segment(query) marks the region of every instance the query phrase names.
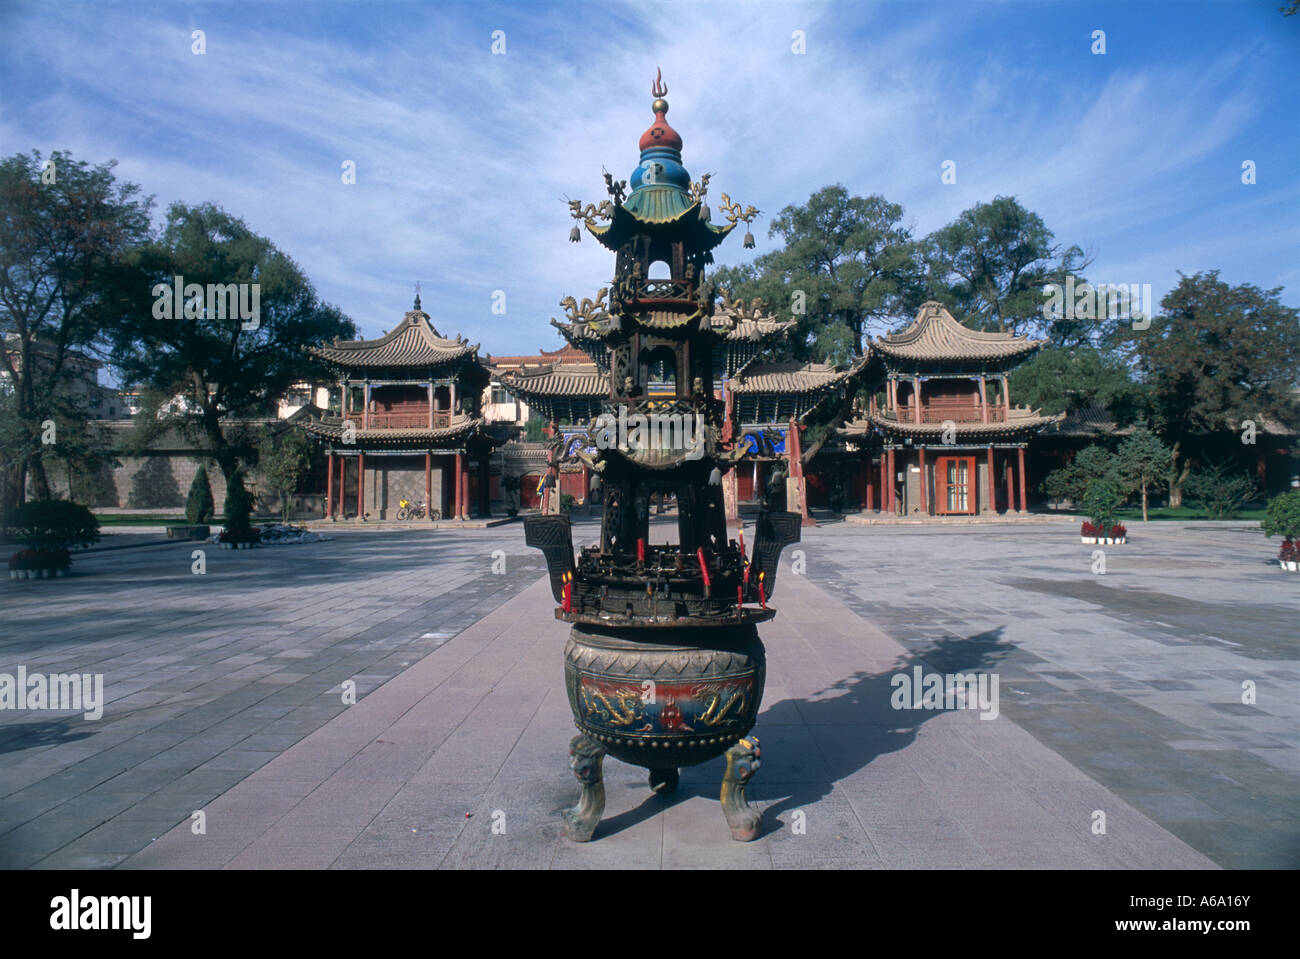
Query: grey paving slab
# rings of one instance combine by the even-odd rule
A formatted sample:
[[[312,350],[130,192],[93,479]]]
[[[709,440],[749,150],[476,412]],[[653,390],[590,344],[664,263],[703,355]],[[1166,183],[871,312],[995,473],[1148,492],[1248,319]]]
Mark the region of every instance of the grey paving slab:
[[[781,612],[762,632],[769,651],[768,689],[758,729],[765,760],[750,796],[763,813],[762,836],[752,844],[731,843],[717,802],[720,760],[684,770],[678,794],[651,795],[643,770],[606,760],[607,809],[594,842],[579,846],[561,837],[558,813],[578,796],[565,756],[573,730],[561,684],[565,626],[555,621],[539,558],[522,548],[519,528],[430,535],[355,532],[282,564],[272,550],[222,556],[201,584],[164,547],[125,551],[73,584],[66,607],[20,609],[23,639],[0,633],[0,662],[100,664],[116,681],[105,720],[0,715],[0,750],[18,762],[0,768],[0,863],[17,867],[176,868],[1189,868],[1287,865],[1296,830],[1294,652],[1266,635],[1285,596],[1265,589],[1240,621],[1213,606],[1238,601],[1243,572],[1168,566],[1187,543],[1166,532],[1110,565],[1112,578],[1097,584],[1061,529],[821,527],[805,532],[806,577],[783,568],[774,604]],[[922,671],[996,673],[1001,680],[998,718],[987,722],[974,710],[897,709],[891,700],[897,676]],[[1242,676],[1257,678],[1260,707],[1237,709]],[[511,574],[491,576],[491,549],[506,548]],[[1229,559],[1261,544],[1226,534]],[[151,604],[124,600],[147,575]],[[53,624],[43,645],[29,638],[37,617]],[[356,705],[342,703],[341,683],[357,682]],[[195,836],[189,816],[204,811],[207,833]],[[957,565],[971,576],[938,575]]]
[[[140,808],[128,806],[114,815],[136,839],[135,852],[150,845],[158,811],[175,805],[171,797],[209,800],[344,711],[339,684],[353,678],[360,701],[444,641],[423,638],[436,629],[452,638],[461,630],[436,611],[449,596],[472,586],[476,606],[485,611],[509,599],[517,587],[533,582],[541,570],[540,556],[523,547],[517,530],[349,532],[329,542],[303,547],[270,547],[244,552],[209,551],[206,576],[190,573],[189,543],[78,555],[72,576],[40,594],[9,582],[0,583],[7,615],[0,624],[0,673],[18,668],[103,673],[106,705],[102,719],[89,722],[68,713],[0,712],[0,867],[31,864],[26,852],[11,860],[6,850],[34,848],[25,830],[7,844],[3,837],[70,801],[64,817],[84,811],[86,829],[122,796],[137,795]],[[506,549],[508,574],[491,575],[492,549]],[[49,830],[42,848],[66,843],[65,830]],[[72,849],[56,862],[96,864]]]

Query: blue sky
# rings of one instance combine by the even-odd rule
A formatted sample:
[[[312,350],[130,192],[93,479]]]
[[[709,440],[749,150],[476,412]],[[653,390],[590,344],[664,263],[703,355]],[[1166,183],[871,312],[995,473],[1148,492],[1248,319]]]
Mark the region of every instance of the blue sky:
[[[1157,299],[1185,273],[1218,268],[1227,282],[1285,287],[1283,302],[1300,307],[1300,17],[1282,18],[1277,0],[1195,3],[948,2],[712,3],[655,2],[83,4],[0,0],[0,154],[63,148],[92,163],[117,158],[119,174],[157,196],[159,217],[171,201],[212,201],[242,218],[299,262],[324,298],[341,306],[369,337],[391,328],[410,305],[415,280],[440,332],[463,334],[494,355],[560,346],[548,322],[563,295],[590,296],[612,276],[613,257],[589,238],[571,245],[565,197],[600,202],[602,166],[624,180],[638,163],[637,139],[650,122],[650,85],[659,66],[669,87],[670,121],[684,139],[684,163],[694,178],[710,171],[713,206],[722,191],[761,210],[753,252],[732,238],[717,252],[719,263],[736,263],[770,249],[769,216],[831,182],[901,204],[918,235],[939,228],[974,203],[1010,194],[1042,216],[1059,240],[1094,250],[1091,280],[1152,284]],[[956,162],[957,183],[940,183],[943,161]],[[1106,54],[1092,54],[1092,31],[1105,30]],[[206,54],[192,54],[194,29],[205,31]],[[1240,182],[1245,160],[1256,163],[1255,185]],[[356,184],[340,181],[345,160],[356,163]],[[505,290],[506,314],[491,312],[495,290]],[[505,55],[490,52],[497,29],[505,33]],[[791,50],[796,30],[804,32],[806,53]]]

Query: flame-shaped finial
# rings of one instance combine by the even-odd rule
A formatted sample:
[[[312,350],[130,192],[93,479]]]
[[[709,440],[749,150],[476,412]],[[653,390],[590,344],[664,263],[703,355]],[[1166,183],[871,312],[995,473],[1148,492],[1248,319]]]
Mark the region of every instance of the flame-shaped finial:
[[[657,74],[656,79],[652,87],[652,95],[657,98],[661,98],[666,97],[668,90],[667,86],[663,83],[662,78],[661,69],[657,67]]]

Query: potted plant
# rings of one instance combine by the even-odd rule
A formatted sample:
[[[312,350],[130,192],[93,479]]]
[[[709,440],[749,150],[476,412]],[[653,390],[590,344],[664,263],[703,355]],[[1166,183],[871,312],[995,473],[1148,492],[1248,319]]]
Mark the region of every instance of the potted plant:
[[[1117,525],[1117,512],[1124,498],[1115,483],[1108,477],[1093,479],[1088,485],[1081,504],[1096,530],[1101,542],[1109,544],[1112,539],[1111,532]]]
[[[1122,544],[1127,542],[1127,528],[1122,524],[1117,524],[1110,529],[1109,533],[1110,541],[1116,544]]]
[[[99,540],[99,523],[89,509],[79,504],[61,500],[39,500],[26,503],[17,512],[15,524],[8,531],[9,536],[22,542],[27,548],[11,556],[9,566],[12,578],[34,579],[65,575],[71,563],[70,548],[89,545]]]
[[[1294,489],[1270,499],[1265,517],[1260,526],[1267,537],[1278,535],[1284,538],[1278,557],[1280,566],[1287,571],[1297,572],[1300,559],[1300,499],[1300,489]]]
[[[1097,528],[1090,522],[1085,520],[1082,524],[1080,530],[1081,542],[1085,544],[1094,544],[1097,540]]]

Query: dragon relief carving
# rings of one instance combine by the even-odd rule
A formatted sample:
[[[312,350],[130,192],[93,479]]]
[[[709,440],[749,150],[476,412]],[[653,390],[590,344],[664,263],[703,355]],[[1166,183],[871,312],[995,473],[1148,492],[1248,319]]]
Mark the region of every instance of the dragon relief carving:
[[[744,717],[746,702],[746,690],[716,685],[698,686],[692,690],[692,698],[707,704],[697,721],[707,726],[716,726],[727,721],[735,721]],[[730,688],[730,695],[725,694]]]
[[[643,697],[640,691],[632,688],[621,688],[606,695],[591,688],[583,686],[582,695],[585,711],[588,716],[594,715],[600,720],[615,726],[630,726],[642,718]]]

